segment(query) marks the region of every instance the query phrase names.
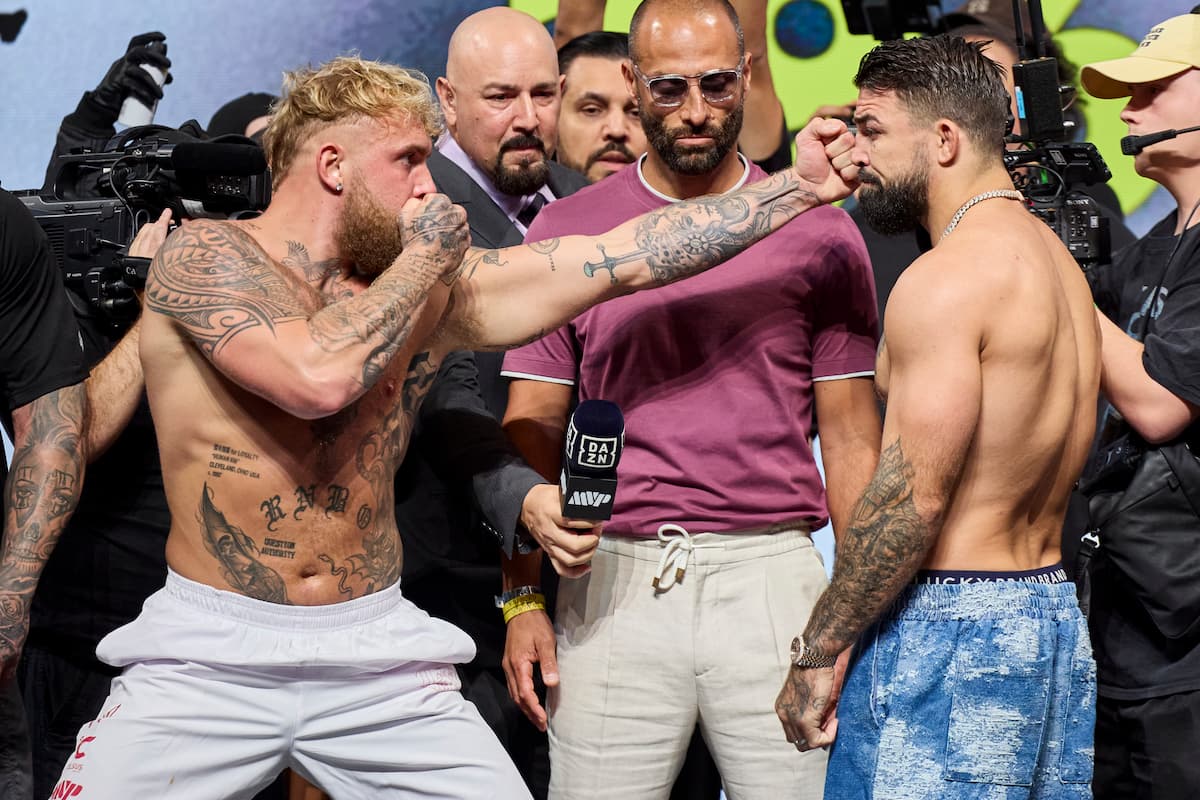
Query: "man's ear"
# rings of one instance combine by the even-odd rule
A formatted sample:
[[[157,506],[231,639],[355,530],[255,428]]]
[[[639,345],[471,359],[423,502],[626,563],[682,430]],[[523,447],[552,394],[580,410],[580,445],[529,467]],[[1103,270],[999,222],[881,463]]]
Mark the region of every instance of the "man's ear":
[[[961,157],[961,153],[964,142],[962,129],[954,122],[945,118],[940,118],[934,124],[934,130],[937,137],[937,161],[939,165],[946,166],[953,163]]]
[[[340,193],[344,187],[342,170],[344,153],[337,144],[330,142],[318,146],[316,158],[318,177],[322,184],[330,191],[334,193]]]
[[[438,77],[435,83],[435,88],[447,127],[453,132],[456,126],[457,117],[456,100],[456,94],[453,87],[445,77]]]

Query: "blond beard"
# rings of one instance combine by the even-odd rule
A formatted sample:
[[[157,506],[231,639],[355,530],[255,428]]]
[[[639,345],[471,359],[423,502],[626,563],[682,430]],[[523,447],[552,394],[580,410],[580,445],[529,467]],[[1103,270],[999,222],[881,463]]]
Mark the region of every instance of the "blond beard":
[[[346,188],[347,192],[335,235],[335,239],[339,252],[352,261],[355,274],[372,279],[384,272],[396,260],[403,248],[398,215],[391,215],[377,203],[360,181],[351,179]]]

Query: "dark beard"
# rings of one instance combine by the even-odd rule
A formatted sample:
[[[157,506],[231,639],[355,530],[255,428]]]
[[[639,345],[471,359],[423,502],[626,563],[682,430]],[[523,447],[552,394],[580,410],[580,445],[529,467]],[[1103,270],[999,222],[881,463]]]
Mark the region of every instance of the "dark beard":
[[[497,190],[504,194],[512,196],[523,196],[534,193],[547,183],[549,175],[549,169],[544,142],[539,138],[528,135],[517,135],[502,144],[492,164],[492,177]],[[512,165],[506,165],[503,160],[504,154],[513,148],[537,147],[542,155],[538,161],[528,160]]]
[[[335,234],[335,240],[340,254],[352,261],[356,274],[372,279],[378,276],[392,264],[402,251],[402,241],[398,216],[389,214],[376,203],[367,190],[358,181],[351,181],[347,187],[346,201]]]
[[[893,236],[913,231],[921,224],[928,211],[928,165],[921,162],[909,173],[884,184],[872,173],[863,170],[859,175],[863,185],[858,194],[858,202],[864,217],[873,230],[885,236]]]
[[[689,126],[667,129],[663,119],[652,114],[647,109],[648,103],[639,103],[639,116],[649,143],[672,172],[684,175],[702,175],[713,171],[736,145],[743,121],[743,105],[739,103],[720,124],[696,128]],[[694,135],[712,137],[712,145],[697,147],[684,147],[676,144],[676,139]]]

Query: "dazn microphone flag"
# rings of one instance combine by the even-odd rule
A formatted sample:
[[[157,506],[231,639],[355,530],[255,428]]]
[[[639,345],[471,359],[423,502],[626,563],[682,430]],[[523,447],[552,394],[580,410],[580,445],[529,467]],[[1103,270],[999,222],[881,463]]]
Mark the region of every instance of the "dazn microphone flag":
[[[600,521],[611,518],[617,483],[617,467],[623,447],[624,435],[624,421],[620,410],[613,402],[592,399],[581,402],[572,414],[567,427],[560,487],[562,498],[562,513],[565,518]]]

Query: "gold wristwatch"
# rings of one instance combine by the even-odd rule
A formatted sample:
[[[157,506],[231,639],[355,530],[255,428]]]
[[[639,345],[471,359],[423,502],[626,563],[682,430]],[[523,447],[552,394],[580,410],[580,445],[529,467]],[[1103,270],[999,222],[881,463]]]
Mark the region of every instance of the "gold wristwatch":
[[[790,657],[792,665],[803,668],[830,668],[834,666],[837,659],[837,655],[820,655],[811,650],[805,643],[802,636],[797,636],[791,643]]]

